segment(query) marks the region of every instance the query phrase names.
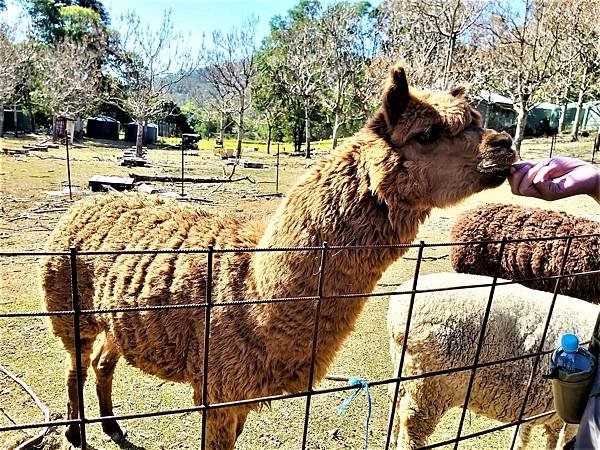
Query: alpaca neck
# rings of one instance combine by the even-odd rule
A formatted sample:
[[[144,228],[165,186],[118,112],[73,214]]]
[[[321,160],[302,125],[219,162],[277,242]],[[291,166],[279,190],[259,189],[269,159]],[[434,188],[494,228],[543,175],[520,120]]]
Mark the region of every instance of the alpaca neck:
[[[378,157],[369,150],[374,147],[371,135],[364,133],[358,135],[340,154],[321,164],[296,185],[271,220],[259,245],[263,247],[289,247],[320,246],[326,241],[330,245],[355,246],[409,243],[416,237],[418,227],[430,210],[416,208],[407,202],[394,205],[394,212],[390,214],[389,206],[375,193],[377,189],[371,182],[379,169],[372,161]],[[254,271],[258,293],[261,298],[272,298],[314,296],[318,294],[321,251],[301,252],[263,252],[254,254]],[[370,293],[387,267],[403,253],[404,249],[392,248],[330,250],[324,272],[324,296]],[[346,335],[351,331],[364,303],[364,299],[345,299],[322,302],[319,341],[319,354],[326,366]],[[273,303],[262,320],[271,336],[275,332],[286,336],[305,350],[310,344],[315,305],[306,302]]]

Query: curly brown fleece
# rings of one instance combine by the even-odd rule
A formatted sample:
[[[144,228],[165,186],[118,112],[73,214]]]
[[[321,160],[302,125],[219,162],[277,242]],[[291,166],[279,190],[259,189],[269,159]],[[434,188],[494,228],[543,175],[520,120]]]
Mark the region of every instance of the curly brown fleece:
[[[403,68],[392,69],[379,113],[336,153],[316,166],[297,183],[266,226],[215,215],[175,202],[140,196],[99,196],[75,204],[50,237],[48,250],[65,250],[73,245],[83,250],[230,247],[292,247],[320,245],[325,241],[337,245],[379,245],[411,242],[432,208],[451,205],[476,192],[502,183],[514,158],[509,136],[481,128],[481,117],[467,104],[462,89],[451,93],[423,93],[409,88]],[[129,312],[85,316],[81,323],[84,372],[90,364],[95,368],[101,416],[112,415],[111,387],[114,368],[120,356],[143,371],[170,380],[192,384],[195,404],[225,402],[306,390],[308,383],[313,325],[316,305],[314,300],[214,307],[211,311],[208,386],[208,399],[202,399],[204,308],[150,312]],[[80,295],[83,308],[97,308],[194,303],[205,301],[206,255],[182,254],[85,256],[78,259]],[[213,302],[233,302],[237,300],[313,296],[319,291],[319,251],[287,252],[226,253],[214,255]],[[405,251],[397,248],[338,251],[329,256],[324,278],[323,295],[370,293],[385,269]],[[366,300],[360,297],[322,303],[314,380],[323,378],[339,347],[350,332]],[[207,449],[232,449],[249,412],[258,404],[209,410],[207,414]],[[43,265],[42,284],[49,311],[70,309],[69,267],[66,258],[49,257]],[[53,332],[62,339],[71,361],[67,377],[69,419],[78,417],[72,320],[64,316],[52,316]],[[103,422],[103,429],[116,441],[124,436],[115,419]],[[105,332],[101,350],[92,358],[92,344],[100,332]],[[429,143],[421,133],[434,126],[443,131]],[[70,442],[78,445],[78,427],[71,424],[66,433]],[[482,171],[481,165],[499,169]]]
[[[515,239],[529,239],[543,237],[596,234],[600,234],[600,222],[573,216],[562,212],[500,204],[488,204],[463,213],[454,224],[451,233],[451,240],[461,242],[479,240],[500,240],[505,236]],[[559,274],[566,246],[566,240],[549,240],[545,241],[529,241],[507,244],[502,258],[499,276],[515,280],[554,276]],[[453,269],[458,272],[494,276],[499,248],[499,244],[471,244],[452,247],[450,256]],[[572,240],[565,268],[565,274],[600,270],[600,235]],[[559,284],[559,293],[586,300],[595,303],[600,303],[600,273],[563,278]],[[537,280],[522,284],[535,289],[554,292],[556,280]]]

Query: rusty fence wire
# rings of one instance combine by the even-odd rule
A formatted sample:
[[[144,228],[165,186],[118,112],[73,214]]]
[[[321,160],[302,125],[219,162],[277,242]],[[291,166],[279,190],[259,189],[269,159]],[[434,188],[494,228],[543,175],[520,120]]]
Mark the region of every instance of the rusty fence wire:
[[[511,448],[515,446],[518,428],[523,424],[554,414],[554,410],[527,417],[525,411],[541,357],[554,351],[544,346],[562,279],[600,274],[600,269],[570,273],[565,270],[572,242],[577,239],[598,238],[600,234],[493,240],[476,240],[464,242],[427,243],[378,246],[335,246],[324,243],[320,246],[289,248],[218,249],[211,246],[205,249],[108,250],[88,251],[72,248],[64,252],[42,252],[34,251],[12,252],[0,252],[0,259],[11,258],[57,256],[68,258],[70,262],[72,309],[60,311],[18,311],[0,312],[0,319],[68,315],[73,317],[79,411],[78,419],[23,423],[0,426],[0,433],[15,430],[21,430],[80,424],[81,446],[86,449],[86,425],[111,420],[126,420],[200,412],[203,418],[202,425],[201,448],[205,449],[206,415],[208,410],[298,398],[305,398],[305,405],[302,444],[303,450],[307,445],[311,401],[314,396],[356,389],[354,385],[319,388],[314,387],[314,374],[321,305],[325,301],[342,301],[346,299],[385,297],[392,295],[410,295],[405,332],[397,373],[392,377],[368,382],[369,387],[393,385],[394,391],[388,422],[385,443],[386,450],[390,447],[393,423],[401,382],[461,372],[470,372],[466,395],[455,437],[421,447],[419,449],[431,449],[453,444],[456,450],[460,442],[514,427]],[[97,314],[151,311],[204,308],[205,315],[204,334],[204,349],[209,349],[211,312],[215,308],[279,302],[315,302],[310,365],[306,391],[219,403],[207,402],[209,351],[203,351],[203,404],[198,406],[109,416],[86,417],[83,393],[80,324],[82,316]],[[152,255],[193,253],[205,255],[207,261],[206,298],[197,303],[169,305],[94,309],[82,309],[78,293],[78,278],[77,259],[83,257],[95,257],[105,255],[126,255],[141,254]],[[473,364],[412,375],[402,375],[416,294],[432,292],[467,289],[488,286],[490,290],[477,343]],[[228,302],[214,302],[213,297],[213,258],[215,254],[232,253],[276,252],[301,252],[320,251],[319,278],[318,289],[314,296],[261,299],[238,299]],[[534,281],[554,281],[553,294],[537,352],[490,361],[481,362],[480,358],[495,291],[497,286]],[[408,291],[389,290],[370,293],[356,293],[327,296],[323,294],[324,276],[327,270],[328,255],[332,252],[353,251],[379,248],[413,248],[417,250],[412,289]],[[534,361],[519,415],[517,420],[468,434],[462,434],[466,413],[477,369],[523,360],[530,358]],[[499,245],[495,273],[490,284],[462,285],[445,288],[417,289],[425,249],[438,249],[466,245]],[[549,276],[506,281],[501,281],[501,263],[507,244],[530,243],[541,241],[565,241],[565,249],[561,261],[559,273]]]

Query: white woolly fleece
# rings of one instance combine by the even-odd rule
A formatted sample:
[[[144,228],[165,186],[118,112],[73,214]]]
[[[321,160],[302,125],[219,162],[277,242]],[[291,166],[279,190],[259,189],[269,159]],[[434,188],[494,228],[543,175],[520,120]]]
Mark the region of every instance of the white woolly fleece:
[[[457,290],[416,294],[403,375],[411,375],[473,364],[484,314],[490,293],[490,286]],[[486,362],[537,352],[553,295],[547,292],[536,291],[517,284],[496,286],[480,360]],[[401,392],[409,398],[403,400],[407,409],[398,413],[413,415],[421,420],[402,419],[404,439],[413,439],[412,443],[426,440],[443,414],[452,407],[463,405],[471,370],[403,383]],[[476,413],[505,423],[518,419],[534,359],[528,359],[477,369],[468,409]],[[590,339],[600,307],[575,298],[558,295],[544,349],[552,349],[559,345],[561,334],[568,332],[576,334],[583,341]],[[388,315],[391,354],[396,372],[400,357],[410,298],[409,294],[391,296]],[[540,360],[525,413],[529,416],[553,409],[551,383],[540,376],[548,371],[549,355]],[[417,289],[427,289],[492,284],[492,277],[454,273],[438,273],[419,276]],[[554,415],[535,422],[556,428],[558,416]],[[399,291],[411,291],[413,281],[409,280],[399,287]],[[424,424],[425,416],[432,423]]]

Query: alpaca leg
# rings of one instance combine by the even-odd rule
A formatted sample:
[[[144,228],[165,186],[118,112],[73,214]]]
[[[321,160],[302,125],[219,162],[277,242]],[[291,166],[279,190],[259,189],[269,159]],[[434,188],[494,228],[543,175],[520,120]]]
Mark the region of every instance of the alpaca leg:
[[[112,386],[114,371],[117,363],[121,355],[119,350],[115,343],[111,333],[107,332],[103,343],[97,354],[93,358],[92,363],[96,376],[96,388],[101,416],[113,416],[112,390]],[[125,438],[126,433],[121,429],[116,420],[108,420],[102,422],[102,429],[114,442],[118,442]]]
[[[67,419],[75,419],[79,418],[79,402],[77,376],[76,361],[74,340],[71,338],[62,338],[65,347],[70,353],[70,363],[67,375],[67,391],[68,395],[67,412]],[[88,368],[90,364],[90,356],[92,351],[94,338],[81,338],[81,364],[82,376],[81,383],[82,383],[81,390],[84,386]],[[73,445],[77,447],[81,445],[80,428],[79,424],[70,424],[65,433],[67,440]]]
[[[509,443],[509,450],[522,450],[526,448],[529,442],[531,437],[531,433],[533,426],[531,423],[522,423],[519,427],[517,436],[516,438],[514,447],[511,448]],[[516,429],[515,429],[512,434],[510,442],[512,443]]]
[[[248,412],[248,408],[242,408],[230,407],[228,408],[221,408],[207,411],[206,416],[206,421],[205,448],[213,450],[233,450],[238,436],[242,433]],[[202,405],[202,394],[201,389],[194,388],[194,404],[198,406]]]
[[[402,385],[400,385],[398,395],[398,399],[393,420],[393,425],[390,438],[390,448],[394,450],[397,446],[398,437],[400,432],[400,411],[399,404],[402,398],[405,394],[405,392]],[[392,403],[394,399],[395,388],[395,384],[389,384],[388,387],[388,396],[390,404],[390,412],[389,416],[391,416],[392,408]]]
[[[442,390],[433,391],[424,389],[419,389],[415,392],[412,388],[412,392],[408,392],[402,398],[399,405],[399,428],[397,450],[414,449],[426,445],[428,438],[434,431],[440,419],[443,415],[453,404],[453,392],[449,392]]]
[[[244,414],[239,414],[237,419],[236,434],[236,439],[240,436],[243,431],[247,416],[247,413],[242,413]]]
[[[571,440],[576,435],[578,426],[573,424],[566,424],[561,419],[548,423],[544,424],[544,426],[546,437],[546,450],[562,450],[565,444]]]
[[[559,442],[557,443],[556,448],[562,450],[563,447],[577,435],[578,425],[574,424],[565,424],[561,430]]]
[[[207,412],[206,418],[207,422],[205,440],[206,438],[206,448],[213,450],[233,450],[238,436],[242,432],[247,413],[241,414],[238,413],[235,408],[226,408],[224,409],[211,410]]]

